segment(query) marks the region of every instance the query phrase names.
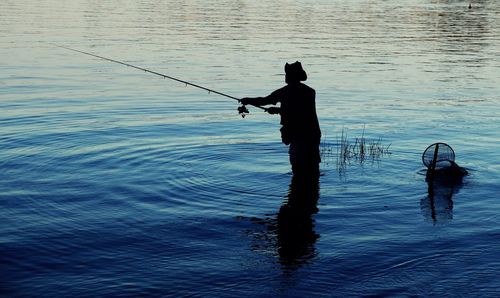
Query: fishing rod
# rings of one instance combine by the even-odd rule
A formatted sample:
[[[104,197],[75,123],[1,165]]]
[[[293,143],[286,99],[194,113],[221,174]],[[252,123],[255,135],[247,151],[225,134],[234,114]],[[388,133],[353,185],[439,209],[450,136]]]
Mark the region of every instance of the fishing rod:
[[[213,93],[236,100],[240,103],[240,99],[229,95],[206,87],[184,80],[167,75],[151,70],[141,67],[124,62],[102,56],[80,50],[56,44],[50,43],[53,46],[72,51],[87,55],[119,64],[123,65],[140,70],[168,79],[172,80],[194,87],[204,90],[208,91],[209,93]],[[250,112],[248,110],[243,104],[242,106],[238,107],[238,111],[243,117]],[[268,112],[268,109],[257,105],[251,104],[253,106],[261,109]]]

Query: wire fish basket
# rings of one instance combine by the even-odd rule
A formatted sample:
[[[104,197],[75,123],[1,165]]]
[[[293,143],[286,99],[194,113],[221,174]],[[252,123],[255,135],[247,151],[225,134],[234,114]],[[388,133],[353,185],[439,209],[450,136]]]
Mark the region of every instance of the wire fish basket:
[[[426,148],[422,155],[422,162],[427,168],[434,167],[437,169],[447,168],[452,166],[455,162],[455,153],[453,149],[449,145],[445,143],[434,143]]]

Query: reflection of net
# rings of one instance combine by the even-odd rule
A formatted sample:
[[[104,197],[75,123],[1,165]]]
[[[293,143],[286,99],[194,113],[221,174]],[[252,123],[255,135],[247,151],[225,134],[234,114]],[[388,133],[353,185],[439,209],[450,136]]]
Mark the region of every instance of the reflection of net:
[[[436,168],[440,168],[447,167],[451,166],[455,159],[455,154],[452,148],[448,145],[444,143],[436,143],[429,146],[424,152],[422,156],[422,160],[425,166],[430,167],[433,163],[435,157],[435,163]]]

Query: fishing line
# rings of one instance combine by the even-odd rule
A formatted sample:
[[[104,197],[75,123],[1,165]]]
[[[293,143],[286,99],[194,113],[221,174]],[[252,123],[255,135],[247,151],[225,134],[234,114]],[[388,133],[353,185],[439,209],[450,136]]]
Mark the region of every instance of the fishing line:
[[[240,99],[230,95],[208,88],[188,81],[177,78],[151,70],[141,67],[124,62],[102,56],[84,51],[56,44],[50,43],[53,46],[72,51],[87,55],[104,60],[127,66],[133,68],[140,70],[168,79],[172,80],[194,87],[204,90],[208,91],[209,93],[213,93],[236,100],[240,103]],[[244,117],[245,113],[249,113],[245,106],[240,106],[238,109],[239,113]],[[263,107],[256,105],[250,104],[253,106],[261,109],[267,112],[267,109]]]

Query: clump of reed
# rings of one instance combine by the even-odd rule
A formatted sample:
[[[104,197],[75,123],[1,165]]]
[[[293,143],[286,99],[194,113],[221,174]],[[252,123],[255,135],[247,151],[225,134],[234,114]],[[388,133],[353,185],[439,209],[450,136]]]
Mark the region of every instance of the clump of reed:
[[[354,161],[362,164],[367,161],[374,161],[378,160],[382,157],[391,154],[390,149],[391,144],[385,145],[383,142],[382,136],[374,140],[368,140],[365,136],[365,129],[363,128],[362,136],[354,138],[354,141],[349,140],[345,127],[342,129],[340,136],[337,136],[336,144],[327,143],[324,139],[321,143],[320,148],[320,152],[322,160],[325,164],[329,164],[332,160],[336,160],[336,165],[339,172],[343,172],[350,163]]]

